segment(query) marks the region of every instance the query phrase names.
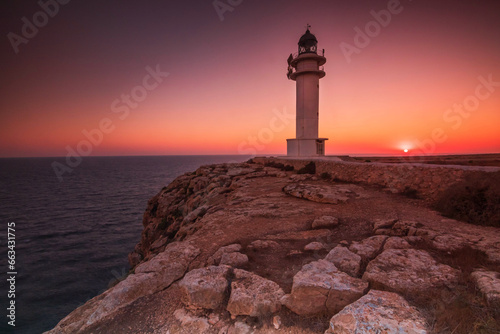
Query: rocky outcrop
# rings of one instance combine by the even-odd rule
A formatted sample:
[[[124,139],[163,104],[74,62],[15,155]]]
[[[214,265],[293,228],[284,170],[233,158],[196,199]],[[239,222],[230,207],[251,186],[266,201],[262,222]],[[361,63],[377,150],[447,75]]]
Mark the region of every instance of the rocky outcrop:
[[[247,163],[205,166],[179,177],[150,201],[144,216],[141,241],[130,255],[133,272],[124,281],[88,302],[65,318],[51,333],[187,333],[246,333],[293,332],[310,334],[324,332],[328,324],[319,320],[318,314],[336,315],[332,319],[336,332],[370,333],[370,326],[383,332],[398,331],[392,325],[398,322],[404,325],[402,331],[422,330],[420,314],[400,297],[389,292],[371,292],[363,298],[368,288],[397,292],[425,309],[431,299],[445,314],[449,309],[443,293],[456,285],[465,287],[470,269],[469,257],[484,271],[473,273],[472,278],[490,305],[495,305],[498,265],[500,261],[500,230],[493,228],[475,226],[442,217],[428,208],[424,202],[382,192],[377,188],[334,182],[311,175],[297,175],[266,166]],[[483,300],[460,288],[452,290],[452,295],[471,301],[474,308],[487,312],[497,306],[489,307]],[[429,318],[449,321],[440,328],[457,328],[470,320],[430,314]],[[300,200],[282,191],[286,187],[298,196],[310,196],[316,200]],[[447,262],[458,268],[465,266],[462,273],[446,265]],[[299,316],[283,309],[283,304]]]
[[[229,289],[228,275],[229,276],[231,268],[228,266],[220,265],[222,266],[213,266],[193,270],[186,274],[179,284],[180,288],[183,293],[183,301],[187,307],[192,308],[215,309],[221,306]]]
[[[303,266],[301,270],[294,276],[291,294],[285,296],[282,300],[283,304],[295,313],[302,315],[310,315],[326,313],[333,314],[362,296],[368,288],[368,284],[339,271],[331,262],[324,260],[320,260],[309,263]]]
[[[416,298],[424,299],[443,289],[447,288],[451,289],[457,284],[459,272],[449,266],[437,263],[426,251],[411,249],[389,249],[384,251],[375,259],[369,263],[363,276],[363,280],[370,282],[372,288],[377,289],[387,290],[400,293],[404,295],[412,295]]]
[[[355,277],[359,274],[361,263],[362,257],[352,252],[347,248],[339,245],[329,252],[325,259],[326,260],[334,264],[337,268],[351,276]]]
[[[247,315],[255,317],[263,316],[277,312],[281,307],[280,299],[285,294],[278,284],[247,271],[239,269],[234,269],[234,277],[231,286],[231,295],[226,309],[234,316],[241,315]]]
[[[471,277],[475,284],[490,306],[495,308],[500,309],[500,273],[492,271],[479,270],[472,272]]]
[[[345,308],[340,312],[331,318],[329,328],[324,334],[367,334],[378,333],[407,334],[423,334],[428,333],[425,318],[402,297],[395,293],[372,290],[370,292]]]
[[[200,250],[187,243],[177,242],[168,245],[164,252],[161,253],[149,261],[137,267],[134,274],[130,275],[124,280],[91,301],[82,306],[62,320],[50,333],[73,333],[82,330],[96,322],[100,321],[130,304],[138,299],[162,290],[168,287],[175,281],[183,277],[190,264],[199,254]]]
[[[386,188],[392,192],[403,193],[413,190],[421,197],[427,200],[432,201],[436,200],[449,186],[465,179],[466,177],[475,175],[480,176],[486,174],[499,171],[499,167],[482,167],[421,164],[417,163],[369,163],[338,161],[331,159],[314,159],[317,176],[327,172],[333,179],[351,183],[364,183]],[[258,157],[253,160],[261,164],[272,163],[279,163],[293,166],[297,171],[312,161],[305,159],[270,158]]]

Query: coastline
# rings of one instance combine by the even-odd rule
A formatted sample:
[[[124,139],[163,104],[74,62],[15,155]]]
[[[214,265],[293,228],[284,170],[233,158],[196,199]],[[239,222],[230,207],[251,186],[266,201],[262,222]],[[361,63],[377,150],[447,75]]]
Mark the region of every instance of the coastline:
[[[429,288],[447,296],[451,287],[462,284],[458,272],[466,269],[447,263],[446,254],[466,250],[485,257],[483,265],[495,272],[500,264],[499,228],[472,225],[442,217],[427,205],[454,180],[458,182],[472,173],[496,173],[499,169],[411,166],[315,161],[316,174],[296,174],[297,170],[304,167],[309,161],[298,160],[254,158],[255,163],[202,166],[195,172],[181,175],[149,201],[143,220],[142,240],[128,257],[134,269],[126,279],[68,315],[50,333],[97,333],[113,329],[122,332],[181,333],[191,326],[208,333],[248,326],[257,333],[270,333],[283,326],[294,333],[321,333],[328,329],[328,319],[372,290],[396,293],[403,298],[419,289],[403,279],[409,273],[387,270],[386,274],[402,280],[398,286],[386,285],[382,274],[374,275],[377,262],[388,252],[403,251],[415,255],[431,268],[435,268],[438,284]],[[346,277],[340,262],[332,279],[347,279],[351,285],[368,284],[348,304],[317,311],[326,321],[308,331],[294,323],[306,324],[308,320],[302,317],[301,302],[309,302],[310,294],[293,294],[297,274],[307,272],[307,266],[324,261],[338,246],[359,257],[359,269]],[[182,285],[189,273],[214,267],[220,271],[226,265],[230,267],[218,280],[228,279],[220,301],[213,309],[204,307]],[[247,308],[259,309],[258,305],[246,305],[244,301],[234,301],[233,295],[242,288],[233,285],[235,276],[238,280],[278,287],[267,297],[275,307],[263,313],[251,313]],[[409,307],[416,323],[424,329],[427,325],[422,302],[412,301]],[[415,191],[422,199],[412,199],[402,196],[409,183],[422,185]],[[140,312],[155,306],[163,306],[146,319],[140,318]],[[336,224],[313,226],[321,217],[332,217]],[[295,171],[285,171],[269,166],[273,164],[293,165]],[[224,246],[232,246],[239,251],[228,252],[223,262]],[[432,259],[425,254],[439,252],[436,263],[429,264]],[[277,316],[282,324],[276,327]],[[367,245],[374,249],[367,253]]]

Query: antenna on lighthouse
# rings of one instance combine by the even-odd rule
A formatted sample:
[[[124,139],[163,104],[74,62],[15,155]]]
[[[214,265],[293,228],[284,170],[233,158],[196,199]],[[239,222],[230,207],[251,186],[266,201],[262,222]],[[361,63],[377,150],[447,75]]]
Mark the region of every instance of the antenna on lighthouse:
[[[307,23],[306,28],[306,30],[310,30],[308,29],[311,28],[311,25]]]

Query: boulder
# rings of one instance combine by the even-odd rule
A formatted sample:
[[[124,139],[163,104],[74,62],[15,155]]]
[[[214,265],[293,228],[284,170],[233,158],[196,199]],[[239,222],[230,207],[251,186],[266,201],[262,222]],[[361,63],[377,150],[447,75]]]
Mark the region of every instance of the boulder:
[[[326,313],[334,313],[361,297],[368,288],[367,283],[339,271],[332,262],[324,260],[320,260],[304,265],[302,268],[293,278],[293,284],[291,293],[282,298],[282,303],[296,314],[303,315],[310,315]]]
[[[332,228],[338,225],[340,223],[339,222],[338,218],[331,216],[323,216],[318,218],[316,218],[313,222],[312,224],[312,228],[316,229],[317,228]]]
[[[323,243],[319,242],[312,242],[308,244],[304,247],[305,252],[306,251],[320,251],[325,249],[326,247]]]
[[[227,308],[232,316],[245,315],[256,317],[270,315],[280,310],[281,304],[280,300],[284,294],[283,290],[276,283],[244,270],[238,269],[234,269],[234,277],[231,286],[231,293]]]
[[[374,232],[380,229],[391,229],[393,226],[398,220],[396,219],[378,219],[374,221],[373,226],[373,230]]]
[[[424,298],[445,287],[450,288],[455,287],[458,280],[459,271],[445,265],[437,263],[427,251],[411,249],[389,249],[384,251],[375,259],[369,263],[363,276],[363,279],[371,283],[372,288],[397,292],[403,294],[412,294],[417,298]]]
[[[248,256],[239,252],[233,252],[231,253],[224,253],[221,258],[220,263],[220,265],[227,265],[235,268],[239,268],[245,266],[248,262],[249,261]]]
[[[350,251],[355,253],[362,257],[362,258],[366,260],[370,260],[374,258],[381,250],[384,243],[389,236],[383,235],[377,235],[363,240],[360,242],[354,242],[349,248]]]
[[[207,263],[209,265],[218,265],[220,262],[223,254],[228,253],[239,252],[242,250],[242,246],[239,244],[230,244],[232,245],[225,246],[218,249],[212,256],[208,258]]]
[[[367,334],[376,333],[399,334],[423,334],[428,333],[425,319],[415,307],[410,306],[404,298],[395,293],[373,290],[353,303],[347,306],[340,312],[331,318],[329,327],[325,334]]]
[[[491,271],[477,270],[472,273],[471,277],[479,290],[486,300],[489,306],[495,308],[500,309],[500,273]]]
[[[183,298],[182,299],[185,305],[192,308],[215,309],[222,305],[224,299],[228,291],[229,285],[228,278],[231,268],[228,266],[223,265],[219,266],[212,266],[205,268],[195,269],[186,274],[182,280],[178,283],[183,294]]]
[[[207,319],[203,317],[199,317],[191,315],[184,309],[179,309],[174,312],[174,316],[181,324],[184,330],[191,333],[199,333],[201,334],[209,332],[210,325]]]
[[[384,250],[389,249],[410,249],[411,245],[404,239],[400,237],[391,237],[386,240],[386,241],[384,245]]]
[[[347,248],[339,245],[330,251],[328,255],[324,259],[334,264],[337,268],[351,276],[355,277],[359,274],[361,263],[361,256],[358,255],[352,252]]]

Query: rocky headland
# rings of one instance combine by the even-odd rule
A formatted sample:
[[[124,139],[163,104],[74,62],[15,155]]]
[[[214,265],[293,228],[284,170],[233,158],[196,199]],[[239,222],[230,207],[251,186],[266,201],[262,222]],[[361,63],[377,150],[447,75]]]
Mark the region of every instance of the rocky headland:
[[[204,166],[193,172],[180,176],[151,199],[144,214],[141,240],[128,257],[132,268],[125,279],[69,314],[50,333],[216,333],[497,333],[500,328],[500,228],[474,225],[442,216],[432,205],[449,187],[471,175],[479,177],[500,173],[498,168],[378,164],[317,160],[311,165],[309,161],[266,158],[257,158],[247,163]]]

